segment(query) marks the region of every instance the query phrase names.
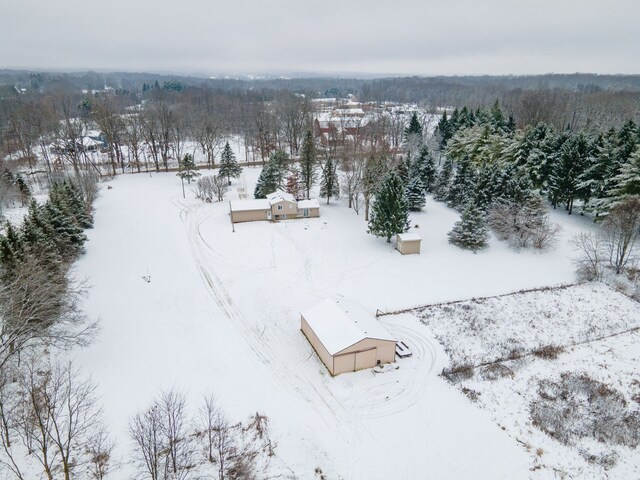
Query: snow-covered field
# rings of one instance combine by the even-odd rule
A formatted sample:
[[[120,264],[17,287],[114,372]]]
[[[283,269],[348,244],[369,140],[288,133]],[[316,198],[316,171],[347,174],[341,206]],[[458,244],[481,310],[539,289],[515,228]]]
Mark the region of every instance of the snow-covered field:
[[[477,299],[427,307],[416,311],[422,322],[426,324],[449,354],[451,367],[456,368],[466,365],[472,366],[527,354],[546,347],[563,347],[594,340],[640,328],[640,313],[637,302],[603,284],[596,283],[526,292],[484,299]]]
[[[160,389],[179,388],[196,404],[202,394],[213,392],[230,417],[239,421],[258,411],[268,416],[278,445],[271,474],[304,479],[316,478],[316,466],[329,478],[529,479],[530,455],[494,422],[492,412],[479,409],[439,375],[448,358],[427,327],[411,316],[381,317],[387,329],[412,347],[415,356],[398,362],[399,368],[379,375],[367,370],[331,378],[299,330],[299,311],[327,297],[357,302],[370,312],[395,310],[436,302],[507,293],[512,291],[575,281],[568,239],[580,229],[591,228],[587,219],[553,214],[564,223],[558,246],[548,253],[516,252],[494,239],[487,250],[476,255],[448,245],[446,236],[459,214],[429,199],[424,211],[411,217],[423,239],[421,255],[401,256],[391,245],[366,233],[365,220],[340,203],[322,204],[320,219],[237,224],[233,233],[226,203],[206,204],[189,195],[183,200],[179,180],[174,174],[118,176],[96,202],[95,228],[88,232],[87,252],[78,263],[78,271],[93,285],[85,306],[90,315],[101,318],[102,334],[92,346],[74,353],[79,363],[94,375],[121,458],[128,457],[127,419],[136,411],[146,406]],[[251,192],[260,169],[246,169],[227,197],[236,200],[239,192]],[[112,479],[130,478],[127,467],[112,475]],[[150,284],[140,277],[151,276]]]
[[[495,421],[529,452],[531,459],[531,478],[637,478],[640,471],[640,455],[630,447],[640,440],[638,428],[640,413],[640,383],[637,378],[637,369],[640,359],[640,311],[638,303],[602,284],[586,284],[554,289],[430,306],[389,318],[417,317],[432,331],[449,356],[447,367],[474,367],[449,376],[461,391],[492,415]],[[544,358],[544,346],[566,346],[563,351],[547,352],[552,358]],[[561,393],[548,385],[563,383],[569,386]],[[510,357],[518,359],[481,366]],[[556,436],[556,440],[543,431],[543,427]],[[545,425],[535,425],[540,417]],[[563,426],[558,432],[556,422]]]

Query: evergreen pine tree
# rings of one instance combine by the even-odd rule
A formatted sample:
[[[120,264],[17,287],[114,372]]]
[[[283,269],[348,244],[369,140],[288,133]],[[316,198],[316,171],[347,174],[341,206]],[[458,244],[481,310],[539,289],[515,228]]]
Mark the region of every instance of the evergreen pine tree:
[[[452,129],[452,122],[448,119],[446,109],[436,127],[436,133],[439,140],[438,142],[439,148],[441,151],[445,150],[448,140],[453,136]]]
[[[229,142],[226,142],[225,146],[221,155],[221,159],[219,163],[219,171],[218,175],[222,177],[226,177],[230,186],[231,184],[231,178],[238,178],[242,172],[242,167],[238,163],[236,159],[235,155],[231,149]]]
[[[396,170],[401,180],[405,186],[409,183],[410,175],[411,156],[410,152],[406,155],[406,159],[400,159],[396,167]]]
[[[500,195],[500,187],[499,182],[500,172],[500,168],[498,164],[482,165],[478,170],[475,183],[475,194],[472,200],[481,211],[486,212]]]
[[[441,168],[437,175],[436,180],[434,187],[434,198],[437,200],[442,201],[446,199],[448,195],[451,184],[451,180],[453,175],[453,162],[447,158]]]
[[[278,188],[278,174],[276,165],[272,162],[268,161],[263,168],[256,183],[254,194],[254,198],[266,198],[266,195],[275,192]]]
[[[558,152],[557,160],[549,178],[548,189],[549,187],[549,197],[554,208],[561,202],[565,202],[565,208],[570,215],[573,209],[574,199],[579,198],[585,199],[585,192],[588,191],[580,180],[581,173],[585,171],[589,155],[587,138],[582,134],[578,134],[569,136]]]
[[[306,131],[304,138],[300,158],[300,176],[305,192],[306,198],[309,199],[310,195],[310,191],[317,179],[317,170],[316,151],[313,136],[311,131]]]
[[[385,237],[387,242],[390,243],[392,235],[405,232],[409,229],[408,204],[403,183],[396,171],[392,170],[384,177],[380,186],[375,195],[368,224],[369,232],[379,237]]]
[[[20,174],[16,175],[15,184],[18,190],[20,197],[21,202],[21,206],[25,206],[31,196],[30,190],[27,184]]]
[[[483,248],[487,245],[488,235],[486,223],[484,216],[481,210],[471,202],[465,209],[460,220],[454,224],[453,228],[448,234],[449,242],[461,248],[469,249],[475,252]]]
[[[414,112],[410,120],[409,124],[404,131],[405,139],[412,135],[417,135],[421,137],[423,133],[423,129],[421,125],[416,112]]]
[[[41,208],[34,199],[30,201],[28,209],[28,212],[24,219],[20,232],[20,236],[23,243],[25,252],[29,252],[40,256],[44,265],[52,271],[57,271],[61,264],[61,256],[54,238],[55,234],[54,230],[43,217]]]
[[[11,277],[15,267],[22,259],[24,252],[24,246],[19,232],[10,222],[6,221],[4,228],[4,234],[0,234],[0,263],[2,275],[6,279]]]
[[[74,218],[65,214],[62,210],[58,209],[50,200],[41,208],[41,215],[44,221],[50,225],[53,239],[60,257],[68,262],[72,260],[84,251],[83,245],[87,239],[83,232],[82,228],[76,223]]]
[[[339,193],[340,191],[337,170],[337,163],[329,156],[322,167],[320,187],[320,196],[326,198],[329,205],[330,197],[339,198]]]
[[[285,152],[281,150],[277,150],[270,155],[268,162],[272,164],[272,170],[276,181],[277,189],[283,189],[285,185],[285,180],[289,169],[290,163],[290,159],[289,155]]]
[[[475,169],[468,158],[464,157],[458,163],[455,174],[446,198],[448,205],[454,208],[463,208],[472,198],[475,194],[476,178]]]
[[[622,165],[620,173],[613,179],[615,185],[611,193],[610,207],[624,198],[630,196],[636,196],[640,195],[640,147],[638,147],[630,156],[626,163]]]
[[[64,199],[63,203],[67,206],[79,225],[83,228],[93,228],[93,218],[85,202],[81,188],[74,181],[65,181],[62,186]],[[62,206],[56,205],[60,208],[64,209]]]
[[[423,130],[419,120],[416,112],[414,112],[412,116],[408,126],[404,130],[404,141],[407,151],[416,153],[423,141]]]
[[[425,189],[425,193],[433,191],[436,174],[435,162],[427,147],[423,145],[416,160],[413,165],[414,171],[411,175],[412,177],[416,175],[419,176],[422,183]]]
[[[426,205],[425,190],[426,190],[420,176],[413,176],[406,187],[406,195],[408,203],[408,206],[411,211],[419,211]]]
[[[179,170],[177,174],[182,180],[186,179],[189,185],[193,178],[200,176],[200,174],[197,169],[192,155],[190,153],[186,153],[181,161],[179,161]]]

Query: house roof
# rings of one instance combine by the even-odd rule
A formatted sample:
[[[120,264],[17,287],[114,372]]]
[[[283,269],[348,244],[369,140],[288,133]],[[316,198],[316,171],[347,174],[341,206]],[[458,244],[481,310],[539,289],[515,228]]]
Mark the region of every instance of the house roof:
[[[330,355],[334,355],[367,338],[396,341],[373,316],[357,304],[346,302],[338,302],[327,299],[300,313],[313,330]]]
[[[294,196],[286,192],[279,190],[274,192],[266,195],[267,200],[272,204],[281,201],[297,202]]]
[[[231,211],[240,211],[263,210],[271,210],[271,205],[268,199],[251,199],[249,200],[231,201]]]
[[[319,208],[319,203],[317,199],[311,199],[307,200],[300,200],[296,203],[298,203],[298,208]]]
[[[404,242],[411,241],[421,241],[421,237],[418,234],[414,233],[403,233],[397,235],[398,239]]]

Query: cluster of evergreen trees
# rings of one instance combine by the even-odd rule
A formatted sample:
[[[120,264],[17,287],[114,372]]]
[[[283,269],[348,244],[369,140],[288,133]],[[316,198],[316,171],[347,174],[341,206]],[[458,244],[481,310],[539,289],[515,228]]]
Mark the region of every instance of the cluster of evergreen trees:
[[[84,229],[93,227],[93,219],[83,199],[82,192],[75,183],[66,180],[52,185],[48,199],[42,206],[33,200],[29,203],[28,212],[21,226],[16,228],[9,222],[5,223],[4,235],[0,235],[0,259],[1,275],[3,279],[11,278],[27,257],[35,257],[39,266],[50,271],[52,275],[64,276],[70,264],[83,252],[86,239]]]
[[[530,188],[546,196],[554,208],[562,206],[571,214],[576,201],[580,203],[583,209],[597,216],[606,215],[610,208],[628,196],[640,194],[640,128],[631,120],[618,129],[612,128],[606,131],[588,131],[576,132],[569,130],[557,131],[545,124],[538,124],[523,131],[514,129],[512,116],[506,121],[497,102],[489,111],[478,110],[472,114],[468,109],[456,110],[450,119],[444,114],[437,127],[441,147],[449,160],[455,163],[456,175],[466,175],[474,178],[464,180],[475,184],[473,189],[490,197],[496,193],[493,188],[500,178],[523,176],[530,182]],[[450,203],[459,204],[460,193],[440,192],[441,199],[448,195]],[[447,169],[454,167],[445,165]]]

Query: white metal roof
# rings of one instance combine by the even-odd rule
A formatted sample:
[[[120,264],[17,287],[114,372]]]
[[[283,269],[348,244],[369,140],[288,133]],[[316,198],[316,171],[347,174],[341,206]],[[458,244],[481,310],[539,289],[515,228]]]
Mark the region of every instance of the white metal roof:
[[[421,241],[421,237],[418,234],[414,233],[403,233],[397,235],[398,239],[402,241],[402,242],[415,241]]]
[[[298,208],[319,208],[319,203],[317,199],[311,199],[307,200],[300,200],[296,203],[298,203]]]
[[[241,211],[264,210],[271,210],[270,200],[266,199],[252,199],[254,200],[249,200],[231,201],[231,211]]]
[[[269,200],[271,204],[281,201],[285,201],[294,202],[296,201],[294,196],[286,192],[279,190],[274,192],[266,195],[267,200]]]
[[[341,305],[340,303],[328,299],[302,312],[303,317],[322,343],[330,355],[334,355],[358,342],[367,338],[396,341],[373,316],[364,310],[352,304]]]

